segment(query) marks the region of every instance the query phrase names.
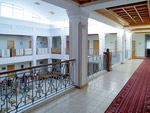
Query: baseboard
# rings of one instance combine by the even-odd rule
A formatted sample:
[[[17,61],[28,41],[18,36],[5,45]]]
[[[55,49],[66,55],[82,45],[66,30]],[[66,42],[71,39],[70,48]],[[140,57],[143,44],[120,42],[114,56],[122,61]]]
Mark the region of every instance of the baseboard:
[[[120,64],[125,64],[125,62],[121,62]]]
[[[135,56],[137,57],[132,57],[132,59],[144,59],[146,57],[142,56]]]
[[[80,89],[84,88],[88,86],[88,83],[85,84],[81,86],[74,86],[79,89]]]

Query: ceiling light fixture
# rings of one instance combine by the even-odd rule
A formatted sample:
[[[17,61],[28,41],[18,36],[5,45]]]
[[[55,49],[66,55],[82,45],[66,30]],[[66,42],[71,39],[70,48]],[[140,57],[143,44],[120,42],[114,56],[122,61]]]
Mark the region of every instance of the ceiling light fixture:
[[[39,2],[35,2],[36,5],[40,5],[40,3]]]
[[[54,14],[56,14],[52,11],[48,12],[53,15]]]

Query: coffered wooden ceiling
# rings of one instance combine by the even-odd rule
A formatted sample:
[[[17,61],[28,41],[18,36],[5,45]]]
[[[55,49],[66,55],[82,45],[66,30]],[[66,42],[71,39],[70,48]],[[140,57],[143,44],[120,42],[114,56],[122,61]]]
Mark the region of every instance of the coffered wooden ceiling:
[[[109,19],[121,25],[121,26],[128,27],[133,26],[150,25],[150,0],[146,0],[148,1],[134,3],[132,4],[128,4],[114,7],[110,7],[108,8],[95,10],[95,12],[96,12],[101,15],[104,16]]]
[[[150,31],[150,28],[134,28],[132,29],[128,29],[131,31]]]
[[[93,2],[98,0],[71,0],[79,4],[83,4]]]

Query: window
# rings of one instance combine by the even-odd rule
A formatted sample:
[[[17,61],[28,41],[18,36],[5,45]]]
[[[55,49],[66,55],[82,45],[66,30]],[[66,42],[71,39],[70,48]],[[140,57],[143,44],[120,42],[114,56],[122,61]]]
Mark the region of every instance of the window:
[[[48,23],[48,21],[47,20],[32,12],[28,10],[21,7],[16,6],[11,4],[1,3],[0,4],[0,9],[1,7],[0,13],[1,15],[0,16],[9,17],[13,18],[26,20],[31,21],[37,22],[40,23]]]
[[[14,5],[14,9],[13,14],[14,18],[18,18],[19,19],[23,18],[23,8],[22,8],[15,6]]]
[[[24,19],[27,20],[32,20],[32,13],[27,10],[24,10]]]
[[[2,3],[1,6],[1,16],[10,17],[12,17],[12,14],[13,10],[12,5]]]

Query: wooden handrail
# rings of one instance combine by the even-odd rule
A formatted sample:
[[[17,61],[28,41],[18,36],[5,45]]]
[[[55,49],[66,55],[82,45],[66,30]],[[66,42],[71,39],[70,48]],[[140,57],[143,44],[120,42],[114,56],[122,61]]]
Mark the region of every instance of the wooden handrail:
[[[60,64],[65,63],[76,61],[76,59],[71,59],[73,60],[68,60],[60,62],[53,63],[44,65],[36,66],[31,67],[22,69],[11,70],[11,71],[0,72],[0,75],[9,74],[9,73],[13,73],[21,71],[29,70],[42,67],[46,67],[47,66]]]
[[[123,51],[118,51],[116,52],[111,52],[114,53],[119,53]]]

